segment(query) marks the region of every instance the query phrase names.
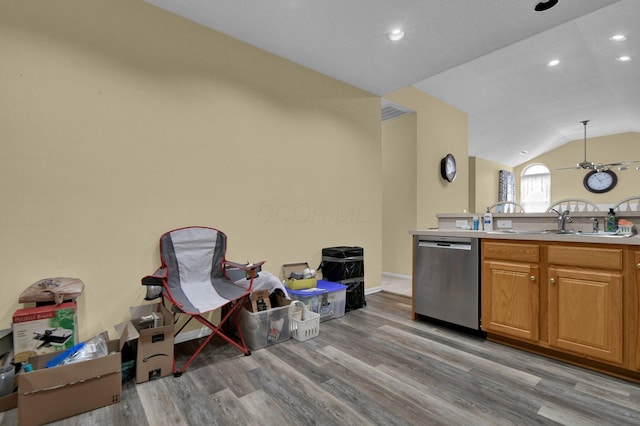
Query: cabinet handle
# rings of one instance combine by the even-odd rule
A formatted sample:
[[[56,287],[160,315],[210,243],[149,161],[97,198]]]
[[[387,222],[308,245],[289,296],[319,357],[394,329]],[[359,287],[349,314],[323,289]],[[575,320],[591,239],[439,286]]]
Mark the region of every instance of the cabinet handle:
[[[550,278],[550,280],[549,280],[551,284],[555,284],[555,282],[556,282],[554,278]]]
[[[530,281],[532,281],[532,282],[536,280],[535,276],[533,275],[530,276]]]

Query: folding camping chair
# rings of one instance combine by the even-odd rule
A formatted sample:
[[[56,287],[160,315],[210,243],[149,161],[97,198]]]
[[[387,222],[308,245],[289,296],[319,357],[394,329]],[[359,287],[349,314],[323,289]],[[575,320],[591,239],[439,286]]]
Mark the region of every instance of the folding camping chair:
[[[147,300],[161,296],[164,304],[167,299],[173,306],[173,312],[190,316],[181,327],[176,335],[194,318],[212,331],[210,334],[179,370],[174,359],[174,376],[179,377],[214,336],[219,336],[245,354],[251,355],[239,325],[238,316],[248,298],[252,288],[253,280],[264,261],[248,265],[231,262],[225,259],[227,237],[224,233],[216,229],[204,227],[185,227],[165,233],[160,238],[161,267],[151,275],[142,278],[142,284],[147,286]],[[226,272],[227,268],[237,268],[245,271],[249,283],[248,288],[240,287],[228,278]],[[202,315],[218,309],[222,309],[220,321],[216,326]],[[234,330],[238,333],[239,343],[226,333]]]

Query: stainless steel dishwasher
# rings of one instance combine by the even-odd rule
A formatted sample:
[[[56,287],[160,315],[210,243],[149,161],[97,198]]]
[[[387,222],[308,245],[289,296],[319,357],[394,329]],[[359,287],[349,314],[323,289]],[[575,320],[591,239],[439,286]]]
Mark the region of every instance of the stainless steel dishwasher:
[[[426,236],[414,235],[413,295],[414,313],[423,316],[470,329],[476,331],[480,331],[480,251],[478,238],[474,238],[442,236]]]

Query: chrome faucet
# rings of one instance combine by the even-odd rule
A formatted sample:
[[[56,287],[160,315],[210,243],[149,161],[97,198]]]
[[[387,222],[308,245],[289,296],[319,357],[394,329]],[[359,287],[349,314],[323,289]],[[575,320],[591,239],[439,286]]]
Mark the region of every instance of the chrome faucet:
[[[558,213],[558,231],[561,232],[565,231],[565,226],[566,222],[571,223],[572,223],[572,219],[570,215],[570,211],[568,209],[563,211],[561,214],[557,209],[552,209],[557,215]]]
[[[593,217],[591,218],[592,224],[592,232],[594,233],[598,233],[599,231],[599,223],[597,218]]]

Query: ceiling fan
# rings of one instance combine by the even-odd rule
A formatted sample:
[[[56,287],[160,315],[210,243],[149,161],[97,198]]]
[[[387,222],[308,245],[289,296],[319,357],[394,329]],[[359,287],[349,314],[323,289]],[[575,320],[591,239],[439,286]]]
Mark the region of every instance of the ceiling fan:
[[[587,123],[591,120],[585,120],[580,122],[584,125],[584,161],[577,163],[575,167],[571,167],[561,168],[557,170],[575,169],[592,170],[598,172],[606,171],[616,167],[620,170],[626,170],[630,164],[640,163],[640,161],[621,162],[607,163],[594,163],[590,161],[587,161],[586,132]]]

